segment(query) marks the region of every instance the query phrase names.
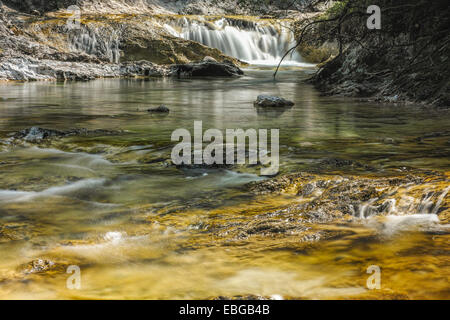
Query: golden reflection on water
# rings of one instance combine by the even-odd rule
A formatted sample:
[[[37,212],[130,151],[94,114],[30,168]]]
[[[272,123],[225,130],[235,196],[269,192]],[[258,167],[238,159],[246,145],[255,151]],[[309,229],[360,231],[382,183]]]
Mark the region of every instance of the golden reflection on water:
[[[0,87],[0,123],[0,299],[202,299],[220,296],[256,295],[289,299],[449,299],[449,206],[449,178],[448,135],[441,135],[449,120],[448,114],[431,112],[413,108],[392,108],[323,97],[299,80],[296,71],[283,70],[277,83],[272,82],[270,70],[252,70],[245,78],[233,80],[197,80],[195,90],[191,81],[170,79],[154,81],[109,80],[70,84],[17,84]],[[246,183],[260,179],[252,168],[195,172],[182,171],[154,160],[167,157],[171,150],[170,133],[180,127],[191,128],[194,120],[201,120],[211,128],[280,128],[282,174],[308,170],[316,173],[312,180],[374,180],[373,194],[382,194],[395,203],[398,219],[379,217],[364,219],[349,214],[317,223],[301,221],[303,214],[283,210],[315,200],[298,196],[300,186],[292,185],[281,195],[253,195],[244,187]],[[9,133],[35,125],[56,129],[81,128],[123,130],[124,134],[98,137],[73,137],[52,142],[48,145],[12,147],[6,143]],[[260,92],[278,94],[296,101],[296,107],[282,112],[260,112],[251,103]],[[396,186],[376,185],[378,177],[420,175],[425,171],[439,170],[418,184]],[[82,273],[82,290],[76,291],[66,289],[68,265],[79,265]],[[349,168],[323,167],[317,163],[324,158],[350,159],[369,165]],[[367,267],[377,264],[381,269],[381,290],[367,290]],[[423,203],[428,215],[442,196],[437,223],[430,214],[418,223],[407,220]],[[160,103],[168,104],[172,111],[168,117],[150,116],[144,110]],[[28,272],[30,263],[37,259],[51,260],[55,266],[44,272]],[[338,195],[332,194],[321,203],[334,210],[340,205]],[[428,138],[418,139],[431,131],[441,133]],[[392,144],[383,142],[386,137],[394,139]]]
[[[259,295],[267,297],[278,296],[288,299],[448,299],[449,262],[449,232],[423,232],[412,229],[405,230],[386,235],[379,228],[385,218],[381,217],[370,221],[349,221],[336,224],[311,226],[318,229],[337,232],[337,238],[313,243],[303,243],[297,235],[254,236],[248,239],[236,240],[226,236],[219,237],[211,233],[196,229],[203,217],[210,226],[228,224],[231,217],[236,222],[252,220],[260,212],[269,212],[293,201],[291,197],[282,196],[209,212],[198,210],[163,216],[143,215],[148,224],[142,225],[122,222],[116,226],[119,231],[111,232],[111,226],[106,226],[97,230],[98,237],[80,240],[61,241],[56,245],[35,249],[32,245],[18,246],[13,243],[2,247],[3,258],[0,267],[0,294],[1,298],[126,299],[202,299],[220,296]],[[68,276],[59,270],[47,273],[23,275],[18,267],[36,256],[54,261],[64,266],[71,264],[80,265],[82,272],[82,291],[66,290],[65,285]],[[381,266],[382,290],[368,290],[366,284],[369,275],[366,271],[371,264]],[[21,258],[14,255],[20,247]]]

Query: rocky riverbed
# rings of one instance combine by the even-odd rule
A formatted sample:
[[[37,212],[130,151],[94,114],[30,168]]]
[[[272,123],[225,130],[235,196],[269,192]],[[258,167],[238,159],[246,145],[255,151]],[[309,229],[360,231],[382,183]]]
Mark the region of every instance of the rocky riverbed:
[[[23,1],[3,1],[0,16],[0,80],[0,141],[0,297],[16,299],[448,299],[448,256],[450,231],[449,114],[442,109],[364,102],[321,94],[306,82],[318,69],[298,55],[282,66],[276,80],[272,80],[274,65],[250,65],[191,39],[183,28],[192,28],[194,37],[210,43],[231,32],[227,49],[250,56],[258,50],[257,58],[278,59],[293,38],[281,29],[283,25],[322,15],[326,8],[308,8],[308,14],[286,9],[279,0],[263,6],[260,1],[145,1],[131,8],[128,0],[75,2],[83,10],[80,19],[73,21],[67,9],[74,1],[28,1],[39,6],[25,6]],[[221,165],[175,165],[170,158],[175,143],[170,136],[178,128],[192,129],[194,122],[201,120],[206,128],[280,129],[280,173],[271,177],[260,177],[261,164]],[[393,78],[381,81],[380,62],[372,64],[372,54],[359,54],[361,48],[351,47],[345,54],[327,64],[314,78],[315,84],[332,94],[381,100],[401,90],[399,86],[385,87]],[[333,37],[300,48],[315,64],[337,54]],[[379,266],[382,271],[382,289],[370,290],[366,283],[370,266]],[[66,287],[69,266],[81,268],[82,288],[74,291]],[[239,50],[231,44],[231,40],[244,37],[249,42]],[[411,99],[406,90],[392,103]],[[444,96],[435,92],[427,97],[437,97],[440,106]],[[366,93],[374,78],[377,87]],[[365,78],[366,71],[376,73]]]

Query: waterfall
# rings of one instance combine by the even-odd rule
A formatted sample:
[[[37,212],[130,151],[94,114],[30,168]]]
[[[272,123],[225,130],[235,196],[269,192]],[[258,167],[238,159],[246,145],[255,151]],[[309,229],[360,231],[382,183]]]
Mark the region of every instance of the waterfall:
[[[164,26],[168,32],[175,36],[201,43],[209,47],[216,48],[226,54],[251,64],[262,65],[277,65],[285,52],[295,44],[295,40],[293,32],[289,29],[287,25],[281,23],[276,26],[272,24],[238,20],[233,20],[224,18],[211,22],[204,20],[192,20],[185,17],[171,25],[167,24]],[[308,65],[303,62],[299,53],[297,51],[285,58],[284,65]]]
[[[433,186],[423,185],[424,189],[414,196],[409,194],[416,186],[412,186],[403,190],[397,190],[392,194],[396,197],[387,197],[384,201],[378,198],[374,198],[358,205],[356,211],[354,206],[351,206],[350,210],[353,215],[363,219],[382,214],[385,214],[393,216],[416,215],[438,215],[440,209],[450,190],[450,186],[443,190],[433,188]]]
[[[84,27],[68,34],[69,44],[70,50],[96,55],[106,59],[113,63],[118,63],[120,59],[119,40],[118,34],[113,30],[104,30],[93,27],[90,28]]]

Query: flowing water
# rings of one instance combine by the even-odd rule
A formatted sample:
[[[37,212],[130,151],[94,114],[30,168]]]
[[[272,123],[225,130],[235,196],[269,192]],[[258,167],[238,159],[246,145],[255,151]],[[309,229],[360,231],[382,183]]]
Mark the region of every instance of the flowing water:
[[[199,42],[209,47],[217,48],[226,54],[233,57],[240,59],[253,65],[277,65],[286,51],[295,45],[295,38],[288,22],[255,22],[251,21],[235,20],[227,18],[221,18],[211,22],[204,19],[188,19],[185,17],[163,25],[167,31],[173,35],[186,39]],[[311,66],[311,64],[305,63],[298,52],[294,51],[293,53],[287,56],[283,63],[284,65]]]
[[[322,96],[311,86],[303,82],[315,69],[301,65],[301,58],[291,57],[294,66],[282,68],[276,83],[272,78],[273,68],[260,66],[247,68],[245,77],[232,79],[167,79],[133,80],[108,79],[89,82],[1,84],[0,93],[0,298],[71,298],[202,299],[220,296],[255,295],[276,298],[449,298],[449,229],[443,212],[448,209],[450,140],[448,133],[450,114],[445,111],[431,111],[421,107],[382,105]],[[251,192],[247,182],[265,182],[257,167],[245,166],[229,169],[176,168],[168,162],[173,144],[171,134],[177,127],[192,130],[195,120],[203,122],[203,129],[280,129],[280,175],[302,171],[312,172],[315,186],[355,182],[365,184],[391,177],[411,177],[424,174],[437,178],[388,184],[376,183],[358,207],[353,207],[345,218],[304,225],[295,215],[276,223],[298,223],[295,228],[268,234],[248,231],[252,223],[274,219],[293,203],[301,205],[322,197],[324,206],[340,207],[340,198],[326,196],[333,188],[303,196],[293,193],[259,195]],[[202,25],[183,32],[181,36],[205,42],[244,60],[269,62],[278,58],[289,42],[272,36],[270,28],[258,33],[219,23],[216,30],[206,30]],[[79,128],[111,130],[91,135],[71,136],[36,144],[13,140],[13,133],[34,126],[62,130]],[[259,94],[276,94],[295,101],[295,107],[281,110],[263,110],[255,108],[252,103]],[[366,283],[370,264],[382,267],[382,290],[368,290]],[[70,264],[81,267],[81,290],[66,289],[67,268]],[[169,115],[150,114],[146,110],[160,104],[166,104],[171,110]],[[233,47],[234,40],[246,38],[245,46]],[[333,235],[323,241],[317,235]],[[241,238],[242,231],[251,236]]]

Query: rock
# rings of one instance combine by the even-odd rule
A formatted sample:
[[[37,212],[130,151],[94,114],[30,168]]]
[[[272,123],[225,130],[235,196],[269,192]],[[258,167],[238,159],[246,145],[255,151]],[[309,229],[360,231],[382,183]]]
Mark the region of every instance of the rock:
[[[43,274],[52,275],[65,273],[68,266],[66,263],[58,262],[50,261],[52,260],[38,258],[26,264],[19,267],[19,271],[26,275],[37,274]]]
[[[294,105],[294,102],[285,99],[280,97],[275,96],[263,95],[259,95],[257,99],[254,103],[255,107],[290,107]]]
[[[448,78],[448,66],[449,46],[441,46],[443,42],[448,41],[447,26],[429,21],[424,21],[422,17],[433,16],[438,21],[447,16],[446,10],[448,6],[443,2],[437,1],[416,3],[415,1],[408,0],[408,3],[415,3],[414,9],[408,9],[400,14],[387,15],[384,23],[390,25],[394,24],[399,27],[395,34],[386,33],[382,35],[374,33],[369,34],[361,41],[357,39],[358,28],[360,24],[359,17],[346,19],[343,29],[343,37],[349,39],[346,43],[344,52],[324,65],[322,69],[314,75],[311,81],[320,90],[327,94],[333,94],[345,96],[354,96],[384,103],[422,103],[428,107],[432,106],[448,108],[450,100],[450,94]],[[429,41],[425,38],[417,36],[418,30],[416,26],[420,26],[420,31],[426,30],[427,34],[446,34],[447,40]],[[332,42],[332,38],[326,35],[333,29],[332,25],[326,26],[311,38],[320,38],[323,34],[327,42]],[[409,55],[414,51],[414,64]],[[320,46],[324,41],[316,42],[316,46]],[[383,0],[379,3],[390,3],[386,0]],[[394,47],[390,45],[394,40],[396,44]],[[416,37],[417,42],[409,40]],[[417,12],[422,13],[418,17]]]
[[[313,147],[314,145],[313,143],[309,142],[301,142],[300,145],[300,147],[305,148]]]
[[[121,77],[137,77],[135,76],[149,77],[153,76],[162,77],[168,74],[169,69],[163,66],[158,66],[147,61],[128,62],[121,64],[102,64],[82,62],[73,62],[49,60],[40,60],[28,57],[26,58],[8,58],[0,61],[0,80],[8,80],[31,81],[39,80],[80,81],[86,81],[98,78]]]
[[[319,170],[336,169],[362,169],[366,171],[374,171],[377,169],[376,168],[369,166],[369,165],[352,160],[336,158],[325,158],[321,160],[320,160],[317,165],[319,169]]]
[[[306,197],[310,195],[314,192],[315,188],[314,184],[307,184],[298,192],[298,196],[299,195]]]
[[[0,243],[4,242],[15,241],[28,240],[35,235],[33,230],[29,223],[8,223],[6,224],[0,224]]]
[[[64,134],[65,133],[55,130],[44,129],[37,127],[31,127],[33,128],[29,129],[24,138],[25,141],[30,142],[38,142],[43,140],[49,137],[63,136]]]
[[[153,113],[169,113],[170,111],[171,110],[164,105],[160,105],[159,107],[155,108],[148,109],[148,112]]]
[[[72,136],[83,135],[110,135],[122,133],[119,131],[112,131],[100,129],[93,130],[89,130],[84,128],[78,129],[72,129],[64,131],[49,129],[41,128],[36,126],[31,128],[22,130],[22,131],[13,134],[12,137],[13,140],[21,140],[25,142],[34,143],[38,143],[55,138],[60,138]]]
[[[230,61],[222,62],[224,63],[209,61],[204,61],[199,63],[181,64],[172,66],[171,71],[171,75],[175,75],[179,77],[234,77],[243,75],[245,73],[237,66]]]
[[[444,131],[440,132],[434,132],[428,133],[416,138],[415,141],[420,142],[424,141],[422,140],[437,138],[443,137],[450,136],[450,131]]]
[[[217,60],[212,57],[208,56],[205,56],[203,60],[203,62],[217,62]]]
[[[269,234],[275,234],[283,229],[289,232],[294,231],[301,231],[301,224],[296,226],[297,220],[289,221],[285,224],[289,213],[295,214],[295,219],[301,218],[312,223],[323,223],[336,219],[366,218],[371,216],[386,215],[404,215],[435,210],[442,222],[448,223],[450,207],[446,196],[448,192],[448,184],[446,176],[433,173],[422,173],[418,175],[402,175],[388,178],[384,177],[341,175],[329,176],[306,173],[298,173],[267,180],[249,183],[247,186],[253,194],[260,195],[272,193],[277,194],[283,193],[287,194],[308,195],[309,201],[298,204],[294,204],[277,211],[284,219],[275,220],[276,212],[264,217],[261,214],[243,228],[235,229],[245,235],[258,233]],[[427,203],[440,204],[437,208],[433,205],[426,207],[423,201],[428,196]],[[406,195],[414,200],[404,201]],[[411,186],[407,189],[397,187]]]
[[[44,259],[37,259],[30,262],[25,270],[24,269],[25,273],[40,273],[45,272],[52,269],[55,265],[52,261]]]
[[[124,62],[120,67],[120,72],[121,76],[128,77],[159,77],[167,75],[168,69],[163,66],[159,66],[151,62],[144,60],[140,60],[142,61]]]
[[[237,64],[241,63],[217,49],[208,47],[200,43],[169,35],[165,29],[160,27],[160,18],[146,15],[129,16],[118,19],[111,19],[107,12],[111,11],[103,0],[94,6],[92,18],[82,22],[79,30],[68,30],[65,17],[57,16],[50,20],[36,17],[24,19],[21,14],[12,10],[0,15],[0,80],[34,81],[38,80],[87,81],[99,78],[138,77],[163,77],[168,75],[171,64],[182,64],[205,59],[205,63],[216,63],[228,59]],[[37,9],[43,16],[55,6],[55,1],[40,2],[32,7],[17,2],[17,7],[29,13]],[[228,65],[226,75],[238,72]],[[105,11],[95,12],[103,5]]]
[[[392,144],[392,145],[396,144],[396,143],[395,139],[387,137],[385,138],[381,141],[385,144]]]

